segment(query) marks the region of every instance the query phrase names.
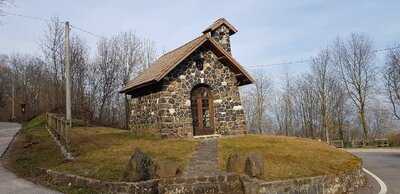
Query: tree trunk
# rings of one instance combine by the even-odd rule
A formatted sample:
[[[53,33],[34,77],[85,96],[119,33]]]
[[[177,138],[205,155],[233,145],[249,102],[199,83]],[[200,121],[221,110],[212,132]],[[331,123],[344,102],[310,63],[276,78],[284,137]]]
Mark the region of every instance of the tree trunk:
[[[364,105],[361,105],[361,107],[359,111],[359,116],[363,131],[364,139],[364,143],[368,143],[368,133],[367,124],[365,116],[365,110]]]
[[[129,102],[128,96],[126,95],[124,96],[125,102],[125,129],[129,130],[129,126],[130,114],[131,108]]]

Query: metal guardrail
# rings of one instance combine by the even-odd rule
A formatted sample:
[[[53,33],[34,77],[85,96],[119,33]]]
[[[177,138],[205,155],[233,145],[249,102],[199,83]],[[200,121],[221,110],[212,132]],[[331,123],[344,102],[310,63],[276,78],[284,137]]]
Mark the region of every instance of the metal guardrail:
[[[56,114],[50,113],[46,113],[46,126],[54,135],[60,143],[64,146],[68,153],[70,150],[70,141],[68,133],[69,130],[72,126],[72,122],[65,119],[61,116]]]
[[[351,146],[354,148],[359,148],[364,146],[367,144],[363,141],[365,140],[357,140],[353,139],[351,142]]]
[[[380,139],[375,139],[374,142],[377,147],[389,147],[389,142],[388,138],[382,138]]]

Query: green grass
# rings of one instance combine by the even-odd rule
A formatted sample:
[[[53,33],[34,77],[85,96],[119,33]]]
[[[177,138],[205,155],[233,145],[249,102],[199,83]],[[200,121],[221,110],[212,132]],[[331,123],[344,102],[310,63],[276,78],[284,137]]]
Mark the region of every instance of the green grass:
[[[26,129],[38,128],[42,128],[44,127],[46,122],[46,118],[44,114],[42,114],[38,116],[29,121],[23,125],[23,128]]]
[[[226,161],[231,153],[238,153],[242,155],[251,152],[257,152],[263,155],[265,160],[264,167],[264,180],[281,180],[301,177],[305,177],[332,174],[338,174],[355,168],[361,166],[361,160],[353,155],[340,149],[334,148],[324,143],[307,139],[291,137],[252,135],[243,136],[228,138],[220,138],[218,147],[219,151],[219,165],[221,169],[226,169]]]

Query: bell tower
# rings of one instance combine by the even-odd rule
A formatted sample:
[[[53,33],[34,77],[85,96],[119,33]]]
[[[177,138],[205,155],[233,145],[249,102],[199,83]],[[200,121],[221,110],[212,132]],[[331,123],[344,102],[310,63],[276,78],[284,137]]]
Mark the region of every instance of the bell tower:
[[[224,18],[220,18],[203,31],[203,34],[208,34],[216,41],[229,53],[231,53],[230,36],[237,32],[238,30],[233,26]]]

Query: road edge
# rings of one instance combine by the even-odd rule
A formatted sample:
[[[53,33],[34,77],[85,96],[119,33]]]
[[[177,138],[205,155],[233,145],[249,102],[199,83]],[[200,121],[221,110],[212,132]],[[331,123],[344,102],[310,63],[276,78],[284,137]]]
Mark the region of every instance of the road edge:
[[[8,144],[5,150],[1,153],[0,154],[0,160],[4,159],[4,158],[6,154],[10,148],[11,146],[14,142],[16,138],[19,134],[21,132],[22,126],[19,122],[18,125],[19,123],[19,127],[17,127],[18,129],[16,130],[18,130],[13,136],[11,140]]]
[[[386,194],[387,192],[387,187],[385,183],[376,175],[364,168],[361,169],[368,174],[376,180],[380,186],[380,192],[377,194]]]

